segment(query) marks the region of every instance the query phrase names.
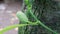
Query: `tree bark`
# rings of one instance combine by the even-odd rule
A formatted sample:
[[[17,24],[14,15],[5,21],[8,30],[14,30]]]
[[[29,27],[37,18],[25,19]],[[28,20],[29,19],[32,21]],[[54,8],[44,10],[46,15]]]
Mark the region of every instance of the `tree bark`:
[[[60,13],[60,7],[58,2],[54,0],[35,0],[33,4],[31,5],[33,5],[32,10],[35,10],[33,11],[35,16],[42,22],[47,26],[51,28],[51,29],[55,31],[60,32],[59,26],[60,27],[58,24],[60,24],[60,15],[59,17]],[[39,26],[31,26],[30,33],[31,34],[52,34],[54,33],[50,32],[44,28],[38,25]],[[31,21],[33,20],[32,17],[30,17]]]

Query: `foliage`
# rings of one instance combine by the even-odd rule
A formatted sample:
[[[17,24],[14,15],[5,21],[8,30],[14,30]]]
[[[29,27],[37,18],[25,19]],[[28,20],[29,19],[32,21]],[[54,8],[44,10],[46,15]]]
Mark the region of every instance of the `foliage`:
[[[60,22],[60,6],[59,8],[60,4],[59,6],[60,3],[56,2],[58,1],[50,0],[35,0],[32,4],[32,11],[37,18],[43,23],[54,30],[55,31],[60,32],[60,24],[59,26]],[[52,34],[54,34],[48,31],[44,28],[38,25],[39,26],[32,26],[34,27],[30,28],[34,30],[31,30],[31,34]],[[34,19],[33,18],[29,16],[30,20],[30,21],[34,21]],[[31,0],[31,2],[32,2],[32,1]],[[34,32],[35,33],[33,33],[33,32]]]
[[[29,22],[29,21],[27,22],[28,19],[27,18],[26,15],[23,13],[22,12],[17,12],[17,16],[19,18],[19,21],[21,19],[21,21],[23,21],[24,23],[26,23],[26,24],[24,24],[22,23],[22,24],[16,24],[16,25],[9,26],[0,31],[0,34],[4,34],[4,32],[5,32],[14,28],[19,27],[25,29],[23,27],[28,25],[38,25],[37,22],[32,23],[32,22]],[[24,34],[24,30],[20,30],[21,32],[20,34]],[[25,19],[23,20],[23,19]],[[28,23],[28,24],[27,24]]]
[[[27,15],[30,21],[33,21],[34,22],[34,21],[38,21],[38,19],[39,19],[39,22],[41,19],[40,18],[42,14],[40,14],[40,11],[36,11],[39,10],[40,7],[42,7],[39,5],[41,1],[43,2],[41,4],[45,2],[48,1],[48,0],[45,0],[45,1],[44,0],[29,0],[28,2],[29,2],[29,4],[26,4],[26,12],[25,12]],[[54,32],[54,31],[51,31],[51,29],[44,25],[43,23],[41,24],[40,22],[40,25],[37,26],[34,26],[32,27],[32,26],[29,26],[27,28],[28,31],[27,32],[30,32],[26,34],[36,34],[39,33],[40,34],[39,32],[41,31],[39,31],[40,25],[48,30],[52,32]],[[36,15],[34,16],[32,13],[34,13]],[[36,29],[35,28],[37,28],[37,31],[35,31]],[[34,3],[36,7],[34,7]],[[37,6],[36,6],[36,4],[38,4]],[[43,6],[45,8],[44,6],[46,6],[43,4],[44,6]],[[35,9],[35,8],[38,8],[38,9]],[[39,15],[40,17],[38,17]],[[30,29],[29,27],[31,27]],[[33,30],[31,30],[32,28]],[[33,8],[32,5],[33,5]],[[32,9],[34,9],[32,10]],[[37,19],[37,18],[39,18]],[[49,0],[50,1],[50,0]],[[38,1],[38,2],[37,1]],[[37,2],[37,3],[36,2]],[[36,3],[36,4],[35,3]],[[39,4],[38,3],[39,3]],[[39,8],[38,8],[39,7]],[[37,18],[36,18],[37,17]],[[43,24],[43,25],[42,24]],[[44,26],[43,26],[44,25]],[[43,28],[42,28],[43,29]],[[50,30],[49,29],[50,29]],[[33,33],[34,32],[34,33]]]
[[[50,20],[52,20],[52,18],[57,19],[57,18],[54,18],[54,17],[58,17],[58,16],[56,16],[55,12],[59,10],[59,7],[57,5],[55,1],[52,1],[52,0],[24,0],[24,2],[26,6],[25,14],[23,12],[17,12],[17,16],[20,22],[20,24],[12,25],[12,26],[9,26],[5,28],[2,31],[0,31],[0,34],[2,34],[7,31],[16,27],[19,27],[19,31],[18,31],[19,33],[18,34],[58,34],[57,32],[54,31],[51,28],[48,27],[47,26],[49,26],[49,25],[47,25],[49,23],[50,24],[51,22]],[[54,24],[53,20],[52,23]],[[46,25],[43,24],[46,24]],[[42,22],[44,22],[42,23]],[[33,25],[35,25],[33,26]],[[43,27],[45,27],[43,28]],[[24,10],[24,9],[23,9]],[[54,15],[53,15],[54,14]],[[47,26],[46,25],[47,25]],[[46,30],[45,30],[46,29]],[[52,33],[51,33],[52,32]]]
[[[29,25],[34,25],[32,26],[37,25],[37,23],[33,23],[31,24],[18,24],[9,26],[0,31],[0,34],[3,34],[7,31],[17,27],[23,27]]]

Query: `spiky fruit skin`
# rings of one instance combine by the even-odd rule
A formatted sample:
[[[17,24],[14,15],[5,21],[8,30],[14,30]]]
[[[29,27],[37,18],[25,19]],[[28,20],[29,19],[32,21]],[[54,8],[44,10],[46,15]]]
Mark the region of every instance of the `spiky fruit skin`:
[[[20,12],[16,12],[18,13],[16,14],[18,18],[21,22],[28,22],[28,18],[27,17],[23,12],[19,11]]]

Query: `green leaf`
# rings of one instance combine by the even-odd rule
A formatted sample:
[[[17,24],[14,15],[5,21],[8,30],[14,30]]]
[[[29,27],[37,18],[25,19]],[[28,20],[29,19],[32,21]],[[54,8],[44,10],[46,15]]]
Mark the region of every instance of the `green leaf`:
[[[25,4],[28,5],[30,3],[28,1],[30,0],[24,0]]]

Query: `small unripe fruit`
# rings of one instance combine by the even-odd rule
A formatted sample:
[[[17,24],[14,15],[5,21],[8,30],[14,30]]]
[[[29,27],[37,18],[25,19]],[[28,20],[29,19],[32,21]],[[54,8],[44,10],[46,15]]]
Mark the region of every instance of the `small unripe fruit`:
[[[16,12],[18,13],[16,14],[18,18],[21,22],[28,22],[28,19],[26,15],[21,11],[18,11],[20,12]]]

